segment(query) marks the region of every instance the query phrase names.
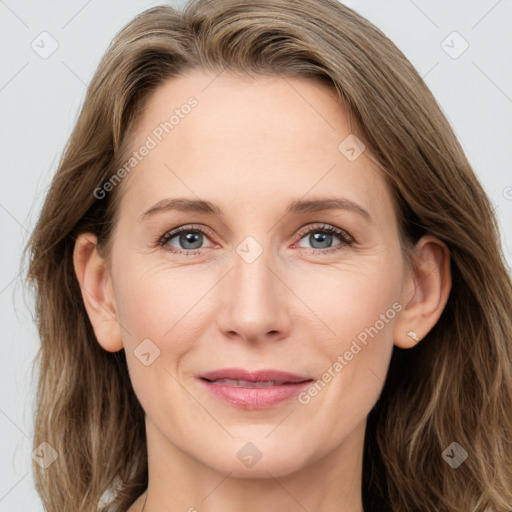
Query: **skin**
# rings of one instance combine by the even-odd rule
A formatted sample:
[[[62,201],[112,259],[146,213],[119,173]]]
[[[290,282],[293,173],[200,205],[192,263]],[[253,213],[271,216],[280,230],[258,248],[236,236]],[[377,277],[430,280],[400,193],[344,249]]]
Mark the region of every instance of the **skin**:
[[[110,255],[103,257],[92,232],[81,235],[75,244],[74,263],[84,301],[99,344],[107,351],[125,350],[133,387],[145,411],[149,467],[149,487],[128,512],[186,511],[265,512],[314,510],[320,512],[362,512],[361,482],[363,445],[367,417],[382,390],[394,344],[405,349],[416,344],[406,333],[413,329],[421,340],[436,323],[447,301],[451,285],[448,248],[436,238],[428,234],[417,243],[414,268],[409,270],[401,256],[393,197],[367,150],[351,162],[337,147],[351,132],[345,109],[326,86],[301,78],[264,77],[254,81],[223,73],[218,76],[197,70],[164,83],[150,98],[136,129],[133,150],[140,147],[158,124],[193,95],[199,104],[147,155],[121,184],[123,194]],[[307,405],[294,398],[269,409],[243,410],[214,398],[195,377],[201,372],[228,367],[282,369],[318,380],[366,327],[372,326],[396,302],[401,308]],[[352,210],[336,210],[284,215],[289,201],[324,196],[345,197],[369,211],[371,222]],[[142,220],[142,214],[162,199],[180,197],[208,200],[223,210],[224,216],[165,210]],[[177,235],[163,247],[156,242],[168,231],[191,224],[209,230],[198,238],[202,248],[195,250]],[[249,235],[263,248],[260,256],[249,264],[235,249]],[[145,338],[159,348],[161,354],[147,367],[133,352]],[[321,225],[335,226],[355,240],[348,246],[335,234],[322,243],[313,236]],[[251,468],[241,463],[236,453],[249,441],[263,454]],[[169,252],[172,248],[197,254],[182,255]],[[309,227],[314,231],[300,235],[298,230]],[[337,245],[340,251],[326,252]]]

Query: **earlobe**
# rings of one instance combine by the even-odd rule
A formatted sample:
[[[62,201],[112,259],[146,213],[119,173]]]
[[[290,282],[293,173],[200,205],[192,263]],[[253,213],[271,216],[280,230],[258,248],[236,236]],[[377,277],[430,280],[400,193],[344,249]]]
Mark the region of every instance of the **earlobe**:
[[[74,269],[79,283],[85,307],[95,333],[98,342],[106,351],[114,352],[123,348],[120,325],[118,320],[111,278],[107,263],[98,250],[97,237],[91,233],[84,233],[79,235],[75,243],[73,258]]]
[[[423,339],[438,321],[447,303],[451,288],[450,256],[448,247],[440,240],[432,235],[426,235],[417,242],[412,270],[408,272],[404,284],[401,301],[403,308],[397,318],[394,330],[394,344],[401,348],[412,348]]]

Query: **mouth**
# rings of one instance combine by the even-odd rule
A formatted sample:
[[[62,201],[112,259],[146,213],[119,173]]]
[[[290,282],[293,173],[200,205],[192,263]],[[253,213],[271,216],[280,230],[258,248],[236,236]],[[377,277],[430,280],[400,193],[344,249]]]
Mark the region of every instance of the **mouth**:
[[[216,380],[202,379],[213,384],[220,385],[225,385],[234,387],[253,388],[263,388],[277,386],[292,384],[297,384],[292,382],[278,381],[258,381],[254,382],[245,380],[241,380],[229,379],[218,379]]]
[[[199,375],[198,378],[213,396],[233,406],[244,409],[266,409],[282,403],[294,397],[313,382],[312,378],[278,370],[264,370],[253,372],[244,369],[232,368],[213,371]]]

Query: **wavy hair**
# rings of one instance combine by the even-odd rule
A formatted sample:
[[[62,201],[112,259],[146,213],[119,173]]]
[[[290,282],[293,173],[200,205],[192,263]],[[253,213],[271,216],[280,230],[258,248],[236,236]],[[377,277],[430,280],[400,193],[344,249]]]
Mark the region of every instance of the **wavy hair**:
[[[432,233],[449,247],[453,289],[440,319],[422,341],[410,350],[394,347],[388,374],[380,397],[368,417],[363,456],[363,506],[370,512],[508,512],[512,511],[512,285],[493,208],[438,103],[416,70],[395,44],[365,18],[335,0],[191,0],[181,11],[169,6],[152,7],[138,15],[117,33],[97,68],[47,194],[40,216],[24,252],[30,258],[27,279],[36,297],[36,317],[41,343],[33,365],[39,367],[33,448],[47,441],[60,455],[46,470],[33,463],[37,491],[47,512],[124,512],[148,486],[148,476],[144,413],[130,383],[124,351],[110,353],[99,347],[85,309],[71,259],[77,234],[94,231],[103,247],[108,248],[119,200],[117,188],[100,201],[93,193],[115,173],[129,148],[132,131],[151,93],[166,81],[194,69],[250,76],[279,75],[319,80],[333,89],[346,107],[353,132],[357,134],[384,174],[394,197],[405,261],[409,261],[412,247],[422,234]],[[468,458],[455,470],[443,458],[441,453],[455,441],[468,452]]]

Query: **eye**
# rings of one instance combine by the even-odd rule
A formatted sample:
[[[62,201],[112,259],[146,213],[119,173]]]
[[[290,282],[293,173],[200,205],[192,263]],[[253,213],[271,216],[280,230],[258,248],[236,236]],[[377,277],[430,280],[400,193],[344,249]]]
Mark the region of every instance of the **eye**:
[[[173,253],[182,254],[188,256],[198,254],[203,247],[204,238],[208,238],[209,230],[202,226],[189,225],[180,227],[165,234],[158,241],[158,245]],[[318,253],[331,253],[342,249],[353,244],[354,242],[353,238],[344,231],[331,225],[319,225],[300,230],[298,234],[302,238],[309,236],[308,240],[312,245],[309,252]],[[341,242],[332,246],[333,238],[337,238]]]
[[[307,239],[312,246],[310,252],[319,253],[331,253],[342,249],[353,244],[354,240],[345,231],[330,225],[321,225],[317,226],[309,227],[305,230],[300,230],[299,235],[303,238],[308,237]],[[332,247],[333,237],[338,238],[341,242],[333,246]]]
[[[202,247],[204,239],[208,231],[205,227],[183,226],[167,233],[160,238],[158,245],[165,247],[171,252],[187,255],[192,255],[197,254]],[[176,238],[176,244],[171,243]],[[178,244],[178,248],[174,245]]]

